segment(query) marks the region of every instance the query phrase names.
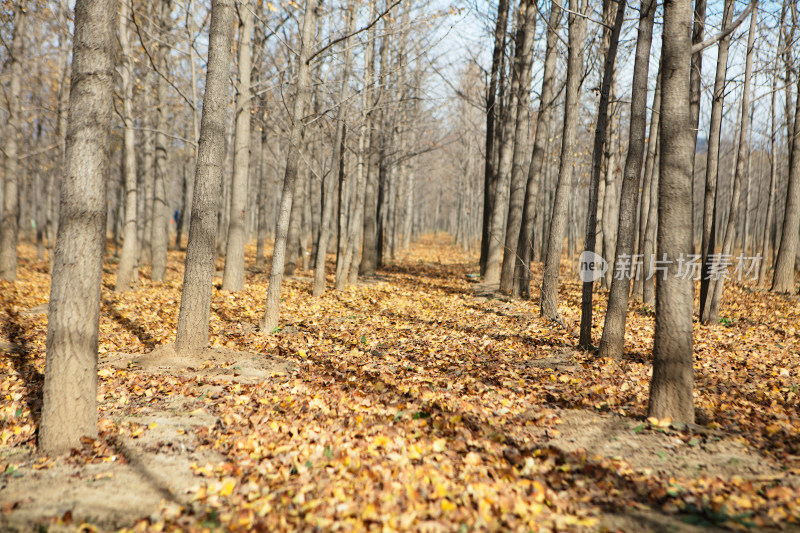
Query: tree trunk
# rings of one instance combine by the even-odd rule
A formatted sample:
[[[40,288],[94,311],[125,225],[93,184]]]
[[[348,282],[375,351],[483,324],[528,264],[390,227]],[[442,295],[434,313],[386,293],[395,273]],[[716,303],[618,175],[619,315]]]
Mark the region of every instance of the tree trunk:
[[[604,62],[603,80],[601,85],[593,148],[591,181],[589,187],[589,195],[588,208],[585,231],[585,241],[584,250],[593,253],[595,252],[597,224],[598,192],[602,163],[605,152],[609,101],[611,94],[611,85],[614,75],[617,49],[627,0],[618,0],[614,25],[609,37],[608,47]],[[583,280],[582,291],[581,320],[579,346],[587,350],[591,347],[593,280]],[[606,0],[608,7],[611,0]]]
[[[795,291],[795,280],[794,276],[795,260],[798,244],[798,227],[800,227],[800,143],[793,141],[790,159],[789,181],[787,191],[787,198],[784,213],[779,250],[776,258],[771,291],[778,293],[790,293]],[[793,132],[795,140],[800,134],[800,91],[796,100]],[[798,90],[800,90],[800,76],[798,76]]]
[[[528,166],[525,166],[529,144],[531,73],[533,60],[532,53],[535,38],[536,10],[532,0],[523,0],[520,5],[517,38],[515,46],[514,70],[513,75],[518,78],[517,88],[516,106],[512,113],[516,113],[511,175],[511,185],[506,224],[504,252],[500,276],[500,291],[511,295],[514,282],[514,274],[517,261],[517,251],[526,191]]]
[[[667,417],[677,422],[694,423],[692,330],[693,282],[689,277],[679,275],[679,260],[692,252],[691,214],[693,135],[689,105],[690,91],[691,37],[687,30],[691,23],[691,0],[674,0],[665,3],[662,43],[663,81],[662,79],[660,162],[658,196],[658,251],[667,262],[666,275],[657,277],[655,337],[653,352],[653,369],[648,410],[648,415],[661,419]]]
[[[503,75],[502,68],[505,52],[505,38],[508,16],[509,0],[499,0],[494,36],[494,45],[490,75],[490,81],[486,97],[486,129],[485,152],[484,181],[484,204],[482,224],[481,252],[480,257],[480,273],[482,277],[485,273],[486,263],[488,252],[490,224],[493,207],[492,201],[496,176],[495,159],[497,148],[495,144],[497,132],[497,92],[499,80]]]
[[[330,193],[326,199],[326,207],[323,218],[315,263],[315,272],[312,293],[315,297],[321,295],[325,289],[325,258],[332,224],[333,212],[333,188],[338,182],[339,190],[339,240],[341,245],[345,239],[345,233],[346,210],[343,204],[343,199],[345,195],[345,142],[346,138],[345,115],[348,108],[347,103],[349,96],[349,85],[352,66],[352,51],[349,37],[342,41],[342,50],[344,54],[344,67],[338,93],[338,106],[335,125],[334,150],[331,162],[332,168],[336,170],[326,179],[331,182]],[[349,0],[347,8],[347,21],[344,35],[348,36],[354,32],[357,12],[355,1]],[[340,280],[344,260],[342,247],[337,246],[337,262],[336,279]]]
[[[699,130],[699,117],[701,98],[702,64],[703,54],[702,50],[692,54],[692,59],[690,77],[690,89],[691,93],[690,108],[693,131],[695,131],[694,140],[695,149],[693,153],[692,164],[693,173],[692,186],[692,206],[693,210],[692,223],[693,229],[692,233],[693,251],[694,249],[694,222],[695,172],[698,156],[696,148],[697,141],[697,137]],[[703,41],[705,26],[707,0],[695,0],[693,19],[692,40],[693,45]]]
[[[261,132],[260,162],[259,169],[258,196],[257,204],[258,208],[257,237],[256,266],[261,267],[265,266],[264,246],[268,231],[267,202],[269,180],[267,176],[268,142],[267,127],[264,122]],[[263,98],[261,104],[262,112],[262,116],[266,116],[266,102]]]
[[[18,147],[21,124],[22,65],[26,27],[27,9],[25,0],[18,4],[14,15],[15,23],[11,46],[6,64],[10,74],[8,88],[5,92],[8,104],[8,123],[5,133],[4,160],[4,181],[2,218],[0,222],[0,279],[12,281],[17,280],[17,245],[19,237],[18,219],[19,215],[19,190],[20,176]]]
[[[725,92],[728,53],[730,41],[730,35],[719,41],[714,89],[712,100],[706,171],[704,204],[703,227],[701,246],[703,269],[700,288],[700,319],[704,322],[708,322],[711,309],[709,294],[709,281],[711,265],[709,259],[715,251],[716,245],[716,223],[717,185],[719,169],[719,158],[721,126]],[[723,28],[727,28],[731,23],[733,12],[733,0],[725,0],[723,16]]]
[[[225,261],[222,284],[222,290],[239,291],[244,289],[244,248],[246,240],[246,210],[249,191],[250,154],[251,86],[251,43],[253,28],[253,6],[251,1],[236,5],[239,16],[238,57],[238,77],[235,116],[234,164],[231,193],[231,205]]]
[[[550,118],[554,95],[554,81],[558,51],[558,37],[557,33],[561,17],[561,8],[559,2],[552,2],[546,34],[546,49],[540,102],[536,125],[536,132],[526,188],[521,227],[517,247],[517,258],[512,296],[530,299],[530,265],[534,244],[534,234],[540,185],[543,179],[544,162],[550,134]]]
[[[120,73],[122,89],[122,117],[124,125],[123,142],[123,168],[125,201],[124,238],[115,287],[115,292],[121,292],[129,289],[137,271],[136,259],[137,251],[137,176],[135,146],[135,129],[133,111],[133,92],[134,74],[129,22],[131,11],[131,5],[128,0],[122,0],[120,5],[119,20],[119,39],[121,51],[121,60]]]
[[[388,75],[389,22],[384,18],[384,33],[382,37],[379,52],[379,62],[380,68],[375,101],[370,111],[372,126],[370,130],[369,153],[363,227],[362,248],[359,272],[362,276],[370,276],[374,275],[379,262],[378,251],[378,202],[379,188],[381,152],[384,148],[384,129],[385,81]]]
[[[631,277],[633,273],[631,261],[634,248],[634,240],[638,191],[645,148],[647,88],[650,51],[657,0],[645,0],[641,5],[633,75],[628,150],[625,165],[620,196],[620,206],[614,262],[616,272],[612,279],[608,304],[600,347],[600,357],[621,358],[624,347],[624,338]]]
[[[722,257],[727,257],[732,254],[736,233],[736,215],[741,195],[741,184],[743,177],[746,153],[748,149],[748,113],[750,106],[750,87],[753,58],[753,54],[757,17],[757,11],[755,7],[757,0],[753,0],[754,8],[751,13],[746,60],[745,77],[741,101],[738,147],[736,158],[730,207],[726,227],[723,236]],[[708,321],[714,323],[719,321],[719,311],[725,275],[710,280],[713,290]],[[746,249],[742,249],[742,256],[746,253]]]
[[[770,179],[766,213],[761,248],[761,259],[758,265],[758,283],[761,287],[765,284],[767,268],[766,267],[769,248],[771,229],[773,224],[775,199],[776,193],[777,171],[778,160],[777,155],[777,144],[776,140],[778,133],[776,101],[777,83],[777,76],[772,76],[771,85],[771,104],[770,111],[771,115],[770,156]],[[778,56],[782,47],[777,46]],[[776,68],[780,58],[776,57]]]
[[[582,15],[586,12],[587,4],[586,0],[569,0],[569,40],[565,111],[562,137],[561,158],[551,219],[540,299],[540,308],[542,316],[553,319],[559,319],[558,306],[558,290],[559,268],[563,243],[567,222],[567,214],[575,153],[577,124],[580,110],[580,87],[583,75],[583,49],[586,31],[586,21]]]
[[[651,113],[651,117],[645,164],[639,210],[639,221],[638,232],[635,236],[636,240],[634,263],[632,267],[635,271],[632,292],[633,297],[638,300],[642,298],[644,278],[642,274],[643,268],[643,250],[645,241],[647,220],[649,215],[652,177],[654,173],[656,154],[660,132],[661,74],[661,66],[659,62],[659,68]]]
[[[97,357],[106,207],[106,177],[109,171],[114,69],[116,1],[112,0],[78,0],[75,7],[72,73],[66,151],[66,166],[61,191],[60,218],[49,301],[46,363],[42,415],[39,431],[39,449],[53,456],[81,446],[80,437],[97,437]]]
[[[167,185],[167,139],[166,130],[169,124],[168,109],[168,82],[165,77],[168,71],[168,58],[170,48],[168,44],[171,21],[172,0],[161,0],[160,4],[159,25],[159,41],[156,57],[157,67],[160,73],[157,84],[155,152],[155,167],[153,217],[151,233],[152,262],[151,269],[151,279],[156,282],[165,280],[168,242],[167,228],[168,218],[168,207],[166,195]]]
[[[660,135],[657,140],[654,169],[650,181],[648,214],[645,226],[644,239],[642,250],[642,302],[649,307],[655,304],[655,291],[653,275],[656,257],[656,234],[659,223],[658,216],[658,201],[660,174],[661,140]]]
[[[298,59],[296,88],[292,114],[292,120],[281,201],[279,209],[275,243],[271,265],[265,312],[260,322],[261,330],[270,334],[278,326],[280,306],[280,292],[283,275],[289,219],[292,209],[294,187],[298,172],[299,154],[301,146],[305,114],[309,102],[311,85],[309,60],[314,41],[315,30],[317,18],[317,0],[307,0],[303,22],[300,50]]]
[[[200,129],[191,222],[185,262],[185,269],[176,339],[176,350],[180,353],[191,353],[208,345],[210,311],[213,275],[215,270],[215,239],[217,228],[219,194],[224,156],[224,136],[228,99],[228,70],[230,62],[230,45],[232,40],[234,4],[233,0],[212,0],[206,87]]]

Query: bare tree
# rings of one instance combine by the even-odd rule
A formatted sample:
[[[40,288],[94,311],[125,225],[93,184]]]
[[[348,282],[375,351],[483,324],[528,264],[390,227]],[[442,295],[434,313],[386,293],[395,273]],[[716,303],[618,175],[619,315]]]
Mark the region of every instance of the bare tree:
[[[731,256],[735,239],[736,227],[736,214],[740,199],[747,147],[748,143],[748,113],[750,106],[750,88],[757,17],[757,9],[752,9],[750,15],[751,19],[748,37],[744,83],[741,100],[738,147],[736,158],[730,207],[722,245],[722,256]],[[713,289],[710,309],[707,317],[708,321],[717,322],[719,318],[719,310],[724,281],[724,275],[715,280],[711,279]],[[752,0],[751,5],[756,6],[758,0]]]
[[[310,98],[311,82],[309,60],[315,40],[315,30],[317,18],[317,0],[307,0],[303,20],[301,42],[297,65],[297,77],[292,115],[292,121],[284,180],[276,232],[276,236],[271,265],[265,312],[260,322],[261,330],[270,333],[278,326],[280,307],[280,292],[283,275],[289,219],[291,214],[294,190],[298,172],[299,154],[301,146],[305,114]]]
[[[596,241],[598,198],[599,183],[606,142],[609,100],[611,93],[611,83],[613,79],[618,45],[625,12],[626,0],[618,0],[614,25],[610,32],[607,52],[604,61],[604,69],[600,92],[595,130],[592,161],[592,171],[589,189],[589,197],[585,233],[585,241],[584,250],[594,253]],[[582,348],[589,349],[591,345],[592,311],[592,302],[593,280],[584,281],[582,287],[581,321],[579,343]]]
[[[552,2],[547,26],[545,58],[539,109],[536,124],[536,132],[526,188],[521,227],[519,237],[512,295],[526,299],[530,299],[530,263],[533,252],[536,217],[536,209],[539,199],[538,190],[542,181],[546,148],[549,140],[551,111],[553,103],[555,86],[554,80],[558,50],[558,37],[557,33],[562,13],[559,2]]]
[[[666,272],[657,278],[655,338],[653,352],[653,372],[648,409],[648,415],[660,418],[669,417],[678,422],[694,423],[693,392],[692,314],[693,300],[692,278],[679,274],[679,260],[691,253],[692,243],[692,155],[694,133],[691,128],[690,95],[691,36],[689,31],[692,13],[690,0],[671,0],[664,4],[664,25],[662,41],[661,151],[658,196],[658,249],[666,264]]]
[[[6,94],[9,115],[7,127],[5,132],[3,202],[2,219],[0,219],[0,278],[12,281],[17,280],[17,245],[19,237],[18,219],[19,215],[19,158],[18,149],[21,124],[21,101],[22,65],[27,13],[26,1],[22,0],[16,7],[14,14],[14,31],[7,61],[7,67],[10,73],[9,85]]]
[[[61,204],[48,311],[47,351],[42,416],[39,431],[39,447],[46,454],[60,454],[80,445],[80,437],[97,435],[97,356],[106,206],[106,178],[108,174],[113,92],[116,0],[77,0],[75,8],[75,27],[66,152],[66,166],[61,189]]]
[[[628,152],[626,159],[620,198],[620,206],[614,265],[619,273],[612,278],[609,298],[600,348],[600,357],[620,358],[623,352],[626,317],[628,303],[632,265],[626,270],[620,258],[626,257],[629,261],[633,255],[637,199],[645,146],[647,89],[647,83],[649,68],[649,59],[657,0],[647,0],[641,4],[632,86]]]
[[[244,289],[244,249],[246,238],[246,211],[249,183],[250,162],[251,78],[251,43],[253,28],[253,10],[252,1],[237,4],[239,22],[238,51],[238,77],[236,97],[233,182],[232,180],[229,225],[222,285],[223,290],[238,291]]]
[[[123,164],[125,211],[123,246],[117,276],[115,291],[120,292],[130,289],[131,282],[136,280],[138,269],[136,262],[137,256],[137,175],[135,145],[135,128],[133,112],[133,90],[134,82],[133,61],[130,28],[130,20],[131,6],[129,0],[121,0],[119,14],[119,38],[121,53],[120,73],[122,96],[122,119],[124,124],[123,143]]]
[[[214,263],[219,195],[224,154],[224,134],[228,100],[228,67],[230,63],[230,47],[233,29],[233,0],[212,0],[206,84],[201,122],[192,206],[192,221],[190,225],[180,309],[176,337],[176,350],[180,353],[189,353],[207,346]]]
[[[533,60],[532,53],[535,38],[536,10],[531,0],[522,0],[518,14],[518,28],[513,67],[513,76],[518,77],[518,83],[512,85],[517,91],[515,109],[508,111],[516,114],[513,138],[513,148],[509,200],[505,234],[505,244],[500,276],[500,291],[508,294],[512,293],[513,279],[517,257],[517,249],[524,205],[529,167],[526,163],[529,141],[531,73]]]
[[[725,91],[728,53],[730,42],[730,36],[725,36],[718,44],[717,63],[711,111],[706,171],[704,204],[703,227],[701,246],[703,269],[700,291],[700,317],[702,321],[708,322],[711,301],[709,297],[710,261],[716,247],[716,214],[715,207],[716,203],[719,162],[720,138]],[[725,0],[723,15],[723,28],[730,26],[733,14],[733,0]]]
[[[562,136],[561,157],[549,233],[540,298],[540,308],[542,316],[553,319],[559,319],[558,306],[558,290],[559,268],[568,213],[569,190],[571,186],[575,156],[576,135],[580,104],[580,88],[583,75],[583,49],[586,31],[586,20],[584,16],[587,9],[587,0],[570,0],[568,17],[569,37],[565,111]]]

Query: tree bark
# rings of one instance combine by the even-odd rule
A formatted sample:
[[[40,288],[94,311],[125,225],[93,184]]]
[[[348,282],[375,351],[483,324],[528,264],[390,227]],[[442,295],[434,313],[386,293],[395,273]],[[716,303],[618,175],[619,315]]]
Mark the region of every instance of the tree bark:
[[[776,101],[777,85],[777,76],[773,76],[771,81],[770,110],[771,129],[770,142],[770,177],[769,190],[767,200],[767,208],[761,246],[761,259],[758,266],[758,283],[760,286],[765,284],[767,268],[766,267],[769,248],[771,229],[773,224],[776,190],[778,158],[777,157],[777,144],[776,139],[778,135],[778,129]],[[780,46],[777,46],[778,53],[775,64],[777,68],[779,62]]]
[[[153,219],[151,233],[151,246],[152,250],[151,269],[151,280],[156,281],[164,281],[166,274],[166,265],[168,242],[167,228],[168,220],[166,191],[167,169],[167,138],[166,131],[169,121],[167,108],[168,104],[168,83],[165,77],[168,71],[168,64],[169,48],[168,42],[171,25],[172,0],[161,0],[159,18],[159,41],[156,57],[157,67],[160,73],[157,83],[156,102],[156,127],[155,142]]]
[[[585,0],[570,0],[568,17],[569,25],[569,40],[565,111],[562,137],[561,158],[550,225],[542,286],[540,294],[540,309],[542,316],[553,319],[560,319],[558,311],[558,290],[559,268],[567,220],[569,197],[572,179],[578,117],[580,108],[580,88],[583,72],[583,49],[586,31],[586,20],[582,15],[586,12],[587,4]]]
[[[60,218],[49,301],[46,363],[42,415],[39,431],[39,449],[53,456],[81,446],[80,437],[97,437],[97,356],[106,209],[106,178],[109,171],[114,69],[116,1],[112,0],[77,0],[75,8],[72,73],[66,151],[66,166],[61,191]]]
[[[772,285],[770,291],[778,293],[790,293],[795,291],[795,280],[794,276],[795,260],[798,244],[798,227],[800,227],[800,143],[795,142],[800,133],[800,92],[796,99],[793,132],[793,137],[787,193],[787,198],[784,213],[780,243],[774,269]],[[800,90],[800,76],[797,77],[798,90]]]
[[[719,163],[720,135],[726,82],[727,62],[730,40],[730,35],[719,41],[715,80],[711,111],[706,172],[704,204],[703,227],[701,246],[703,269],[700,288],[700,317],[702,322],[708,322],[711,309],[711,303],[709,291],[709,274],[711,267],[709,260],[716,248],[716,199],[718,194],[717,187]],[[725,0],[723,15],[723,29],[730,25],[733,14],[733,0]]]
[[[661,419],[667,417],[677,422],[694,423],[693,392],[693,359],[692,332],[693,282],[689,277],[678,275],[679,260],[691,253],[692,243],[691,205],[692,153],[694,133],[691,128],[690,95],[691,36],[689,31],[692,13],[690,0],[666,0],[664,7],[664,24],[662,40],[662,79],[660,162],[658,197],[658,251],[667,262],[666,275],[657,277],[655,338],[653,352],[653,371],[647,415]]]
[[[757,17],[757,0],[753,0],[748,40],[744,83],[741,101],[738,147],[736,158],[730,207],[726,227],[723,236],[722,253],[724,257],[732,254],[736,233],[736,215],[741,195],[741,184],[745,170],[746,149],[748,151],[748,114],[750,106],[750,87],[753,59],[753,54]],[[713,291],[708,321],[718,323],[721,297],[723,289],[725,275],[715,280],[711,279]],[[797,228],[795,228],[794,234],[797,235]],[[743,248],[742,255],[747,252]]]
[[[554,95],[554,81],[558,51],[558,37],[557,33],[561,18],[561,8],[559,2],[552,2],[546,34],[546,49],[540,103],[536,125],[536,132],[526,188],[525,201],[523,208],[522,221],[517,249],[517,258],[512,296],[530,299],[530,284],[531,280],[530,263],[533,252],[537,210],[536,208],[540,200],[538,192],[543,178],[544,162],[550,134],[550,118]]]
[[[614,261],[615,269],[620,272],[612,277],[609,298],[600,347],[600,357],[621,358],[624,347],[624,338],[631,277],[633,271],[631,262],[627,269],[622,268],[621,258],[627,258],[630,262],[634,250],[634,240],[638,192],[645,148],[647,89],[650,51],[657,0],[645,0],[641,5],[633,75],[628,149],[623,176],[620,198],[620,208]]]
[[[338,182],[339,190],[339,240],[341,245],[345,238],[345,231],[346,211],[343,200],[345,193],[345,170],[344,166],[346,130],[345,125],[345,115],[348,108],[349,86],[352,67],[352,51],[350,45],[350,37],[342,40],[342,51],[344,55],[344,65],[338,93],[338,106],[335,125],[334,148],[331,166],[335,171],[327,178],[331,185],[323,218],[315,263],[315,272],[312,293],[315,297],[321,295],[325,289],[325,260],[333,215],[333,188]],[[357,12],[355,1],[349,0],[347,8],[347,21],[344,35],[348,36],[354,32]],[[337,245],[337,263],[336,278],[337,282],[341,277],[344,258],[342,248]]]
[[[585,231],[585,241],[584,250],[594,253],[596,241],[598,198],[598,192],[602,163],[605,152],[608,117],[608,108],[611,91],[611,83],[613,79],[618,45],[627,0],[618,0],[614,25],[609,38],[608,48],[604,61],[603,79],[601,85],[594,139],[592,163],[592,171],[589,192],[588,208]],[[581,320],[579,342],[579,346],[585,349],[590,349],[592,340],[591,331],[592,326],[593,280],[583,282],[582,289]]]
[[[246,238],[246,212],[249,189],[250,158],[251,84],[252,57],[251,46],[253,27],[253,10],[252,1],[236,5],[239,17],[238,56],[238,77],[235,113],[234,163],[231,192],[231,201],[225,261],[222,284],[222,290],[239,291],[244,289],[244,249]]]
[[[14,16],[15,22],[13,35],[6,66],[10,74],[6,95],[9,115],[5,136],[4,182],[2,219],[0,219],[0,280],[17,281],[17,245],[19,237],[18,219],[19,215],[19,190],[20,176],[18,148],[21,122],[22,65],[27,13],[27,2],[23,0],[16,7]]]
[[[511,295],[513,287],[515,267],[517,260],[517,251],[528,178],[529,165],[526,166],[526,155],[529,148],[529,141],[531,74],[533,60],[532,53],[535,38],[536,18],[536,7],[531,0],[523,0],[520,5],[518,27],[513,76],[517,77],[519,81],[516,85],[517,93],[515,110],[509,110],[516,114],[511,173],[511,184],[506,224],[504,252],[500,275],[500,291]]]
[[[185,269],[176,339],[176,350],[180,353],[191,353],[207,346],[209,335],[209,322],[213,280],[219,196],[224,154],[224,139],[228,100],[228,70],[231,58],[230,45],[232,40],[234,0],[212,0],[209,43],[207,76],[199,139],[192,212],[185,262]]]
[[[658,144],[660,133],[661,79],[662,81],[660,62],[653,102],[645,163],[645,167],[642,186],[642,192],[640,197],[639,220],[636,247],[636,257],[638,264],[634,265],[635,273],[632,290],[633,297],[638,300],[642,299],[644,281],[643,270],[643,250],[645,243],[647,224],[649,214],[652,179],[654,172]]]
[[[130,21],[131,5],[128,0],[122,0],[120,4],[119,17],[119,38],[121,53],[120,73],[122,89],[122,117],[124,125],[123,142],[123,167],[125,202],[125,212],[123,244],[116,281],[115,291],[120,292],[128,290],[135,279],[134,273],[138,270],[136,263],[137,249],[137,176],[135,146],[135,129],[133,111],[133,88],[134,78],[130,28]]]
[[[294,187],[298,172],[299,154],[301,146],[305,114],[309,102],[311,85],[309,60],[314,41],[315,30],[317,18],[317,0],[307,0],[303,19],[301,43],[298,61],[295,95],[292,113],[292,121],[282,195],[279,209],[275,243],[271,265],[265,312],[260,322],[261,330],[270,334],[278,326],[280,306],[280,292],[283,275],[289,219],[291,215]]]
[[[480,273],[482,277],[485,273],[486,263],[488,252],[490,224],[493,207],[492,201],[496,176],[495,159],[497,148],[495,144],[497,123],[497,92],[499,80],[503,75],[502,67],[505,51],[505,38],[508,16],[509,0],[499,0],[494,36],[494,45],[490,75],[490,81],[486,97],[486,128],[485,151],[484,180],[484,207],[483,212],[480,263]]]

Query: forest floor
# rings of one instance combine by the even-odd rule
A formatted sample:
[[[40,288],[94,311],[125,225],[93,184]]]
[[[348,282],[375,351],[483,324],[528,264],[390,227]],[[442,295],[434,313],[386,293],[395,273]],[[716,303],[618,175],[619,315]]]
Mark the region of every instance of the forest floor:
[[[172,350],[182,279],[183,253],[170,251],[167,282],[151,283],[144,272],[138,290],[119,295],[112,292],[116,265],[109,259],[103,279],[99,376],[100,437],[64,458],[37,456],[35,445],[43,379],[49,275],[32,247],[22,246],[18,283],[0,285],[0,530],[228,530],[461,531],[485,530],[696,531],[712,529],[789,528],[800,522],[800,420],[797,395],[800,384],[800,300],[729,283],[719,325],[695,325],[695,401],[698,426],[687,427],[646,417],[654,320],[652,309],[632,302],[623,360],[600,360],[595,353],[576,350],[580,294],[578,279],[563,265],[560,306],[567,329],[539,318],[537,303],[500,298],[473,282],[478,265],[446,236],[424,238],[373,278],[342,292],[330,291],[314,300],[309,271],[285,281],[280,331],[268,336],[256,329],[265,301],[267,272],[251,269],[243,292],[213,291],[211,348],[191,359],[182,358]],[[594,340],[599,343],[606,292],[597,291]]]

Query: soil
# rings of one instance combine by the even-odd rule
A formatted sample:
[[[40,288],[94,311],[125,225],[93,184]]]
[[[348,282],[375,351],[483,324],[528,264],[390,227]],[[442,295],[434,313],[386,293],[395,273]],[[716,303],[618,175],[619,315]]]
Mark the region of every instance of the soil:
[[[200,481],[191,466],[217,465],[225,459],[198,439],[198,430],[202,428],[213,431],[219,420],[202,408],[204,404],[200,398],[174,395],[169,397],[156,408],[147,408],[126,417],[126,421],[148,426],[137,438],[120,437],[112,443],[114,461],[84,464],[67,456],[46,462],[27,447],[0,449],[0,471],[7,473],[0,476],[0,531],[21,532],[45,530],[49,532],[74,531],[82,519],[104,531],[130,526],[138,520],[149,516],[163,508],[191,507],[193,494]],[[190,356],[179,356],[170,344],[143,355],[118,353],[105,355],[99,365],[130,369],[143,373],[187,377],[202,376],[206,395],[212,397],[231,383],[252,383],[267,380],[274,376],[294,372],[294,367],[285,360],[267,355],[216,348],[208,348]],[[13,473],[5,472],[8,464],[16,465]]]

